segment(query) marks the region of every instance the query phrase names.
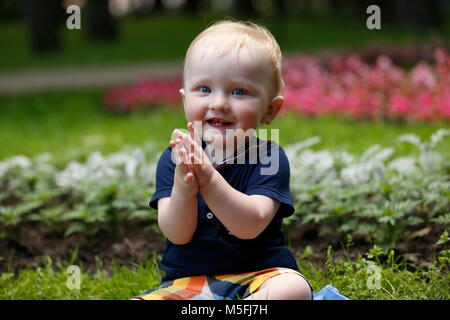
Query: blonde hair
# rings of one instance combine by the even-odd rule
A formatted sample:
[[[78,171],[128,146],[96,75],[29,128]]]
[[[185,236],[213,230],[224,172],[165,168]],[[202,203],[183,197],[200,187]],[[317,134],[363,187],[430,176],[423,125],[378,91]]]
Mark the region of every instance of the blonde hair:
[[[282,54],[279,46],[273,35],[264,27],[248,21],[221,20],[213,24],[199,34],[191,43],[187,51],[184,63],[184,70],[186,70],[188,58],[193,50],[200,45],[205,45],[211,48],[220,55],[227,52],[231,49],[239,49],[245,45],[249,48],[256,46],[260,46],[267,54],[267,60],[271,69],[272,75],[273,90],[274,96],[278,95],[284,86],[284,82],[281,75],[282,59]]]

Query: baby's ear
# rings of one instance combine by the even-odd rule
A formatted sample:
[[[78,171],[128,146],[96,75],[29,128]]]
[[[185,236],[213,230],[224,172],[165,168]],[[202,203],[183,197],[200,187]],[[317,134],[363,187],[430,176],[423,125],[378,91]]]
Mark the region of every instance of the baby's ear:
[[[283,105],[284,103],[285,98],[282,96],[276,96],[268,107],[264,116],[262,117],[261,122],[266,124],[270,124],[276,116],[279,111]]]
[[[179,93],[180,93],[182,97],[183,103],[184,105],[185,96],[185,92],[183,88],[182,87],[179,91]]]

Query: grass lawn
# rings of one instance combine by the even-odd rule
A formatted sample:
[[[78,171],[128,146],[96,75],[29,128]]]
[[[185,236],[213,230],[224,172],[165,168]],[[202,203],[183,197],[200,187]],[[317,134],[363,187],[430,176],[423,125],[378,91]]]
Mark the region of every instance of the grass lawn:
[[[126,145],[141,145],[148,142],[155,144],[158,150],[163,150],[168,144],[172,130],[177,127],[185,127],[185,118],[181,106],[177,110],[157,109],[150,111],[137,111],[127,115],[106,113],[100,107],[102,91],[81,91],[79,92],[55,92],[18,96],[0,96],[0,139],[2,147],[0,149],[0,159],[20,154],[33,156],[46,152],[54,154],[57,161],[63,164],[70,160],[82,158],[96,150],[108,153],[120,150]],[[268,128],[280,128],[280,144],[284,146],[316,135],[322,137],[322,142],[314,148],[335,150],[342,149],[354,153],[361,153],[374,144],[379,144],[384,147],[395,147],[401,155],[417,151],[412,146],[394,141],[400,134],[415,133],[426,139],[439,128],[448,127],[447,123],[426,123],[406,124],[350,120],[337,117],[324,117],[312,118],[289,113],[276,119]],[[445,155],[450,155],[450,139],[446,138],[438,147]]]
[[[116,42],[108,43],[90,43],[85,40],[83,29],[79,31],[71,31],[66,29],[62,22],[61,27],[61,35],[64,45],[64,50],[55,54],[35,56],[30,53],[28,41],[28,34],[25,23],[21,21],[9,22],[0,22],[0,40],[7,45],[8,50],[0,50],[0,71],[23,70],[23,69],[68,66],[80,66],[96,64],[136,63],[151,62],[166,60],[182,60],[189,44],[197,34],[213,21],[221,20],[225,17],[211,17],[202,19],[173,14],[165,14],[139,18],[126,18],[119,21],[120,32],[121,36]],[[284,53],[331,48],[335,49],[344,48],[355,49],[373,42],[380,42],[401,45],[407,43],[421,43],[436,39],[448,44],[450,39],[450,27],[449,18],[442,21],[447,21],[440,33],[418,30],[400,30],[384,24],[381,30],[368,30],[365,24],[366,17],[364,13],[359,20],[340,17],[289,17],[282,19],[259,18],[254,21],[264,24],[271,30],[277,38]]]
[[[125,300],[158,286],[161,279],[161,273],[157,265],[158,257],[153,257],[139,264],[124,266],[116,264],[105,266],[98,260],[97,271],[85,271],[80,265],[80,290],[70,290],[67,284],[75,284],[69,278],[74,272],[67,269],[74,261],[63,266],[59,264],[54,265],[49,257],[45,267],[23,269],[17,273],[7,272],[0,275],[0,300],[10,299],[49,300],[53,299],[64,300],[91,300],[100,299]],[[334,259],[330,258],[324,265],[316,265],[304,260],[300,262],[300,270],[308,279],[316,292],[329,284],[339,289],[340,293],[353,300],[397,300],[408,299],[417,300],[428,299],[445,300],[450,299],[450,273],[440,270],[438,265],[433,265],[428,269],[409,270],[402,262],[395,258],[380,266],[378,274],[374,277],[374,272],[367,268],[370,264],[364,256],[355,261],[346,258]]]

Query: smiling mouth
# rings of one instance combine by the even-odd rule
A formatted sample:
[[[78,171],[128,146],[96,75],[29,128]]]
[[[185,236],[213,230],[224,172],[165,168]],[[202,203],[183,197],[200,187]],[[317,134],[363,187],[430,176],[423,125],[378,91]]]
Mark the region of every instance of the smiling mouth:
[[[207,123],[214,127],[227,127],[233,125],[233,122],[232,122],[217,118],[213,118],[206,121]]]

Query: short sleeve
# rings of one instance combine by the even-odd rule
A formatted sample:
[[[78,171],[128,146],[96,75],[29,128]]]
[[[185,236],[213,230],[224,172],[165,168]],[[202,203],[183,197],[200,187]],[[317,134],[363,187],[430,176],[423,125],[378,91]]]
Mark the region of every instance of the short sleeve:
[[[171,148],[170,147],[164,150],[159,159],[156,170],[156,187],[155,192],[152,197],[149,203],[150,207],[157,209],[157,203],[160,198],[169,197],[171,196],[174,180],[174,173],[176,165],[172,158]]]
[[[277,213],[283,217],[287,217],[293,214],[295,210],[293,204],[290,189],[290,168],[288,159],[283,149],[277,144],[272,141],[267,141],[265,149],[262,153],[264,156],[258,162],[255,169],[251,173],[245,193],[248,195],[254,195],[256,194],[268,196],[280,202],[280,207]]]

